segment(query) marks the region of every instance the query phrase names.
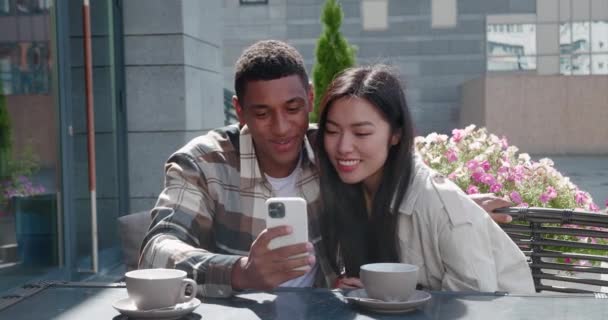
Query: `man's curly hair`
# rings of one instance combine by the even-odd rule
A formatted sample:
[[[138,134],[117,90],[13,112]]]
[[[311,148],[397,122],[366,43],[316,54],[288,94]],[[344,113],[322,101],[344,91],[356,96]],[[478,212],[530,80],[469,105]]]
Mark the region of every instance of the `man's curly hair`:
[[[308,91],[309,80],[304,65],[303,59],[301,55],[296,49],[284,42],[275,40],[265,40],[257,42],[245,49],[240,57],[236,62],[235,79],[234,85],[237,98],[242,102],[246,90],[246,86],[249,81],[264,80],[273,80],[288,76],[295,75],[299,76],[304,86]]]

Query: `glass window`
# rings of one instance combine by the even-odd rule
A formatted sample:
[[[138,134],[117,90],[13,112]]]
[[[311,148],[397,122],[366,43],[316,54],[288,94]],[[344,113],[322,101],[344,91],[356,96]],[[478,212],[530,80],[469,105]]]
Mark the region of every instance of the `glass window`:
[[[571,75],[572,73],[571,57],[569,56],[560,56],[560,74],[565,75]]]
[[[572,24],[572,52],[575,53],[590,52],[590,22],[576,22]]]
[[[588,54],[576,54],[571,56],[571,62],[572,74],[575,75],[589,75],[591,71],[591,64],[590,55]]]
[[[24,15],[33,14],[47,13],[51,5],[51,0],[14,0],[16,12],[19,14],[26,14]]]
[[[591,52],[608,52],[608,21],[593,21],[591,25]]]
[[[571,24],[569,23],[561,23],[560,26],[560,32],[559,36],[560,42],[560,53],[563,54],[571,54],[572,52],[571,44],[572,42],[572,31]]]
[[[0,141],[0,280],[0,292],[44,274],[59,264],[61,247],[59,221],[59,213],[57,209],[57,177],[60,166],[58,162],[58,139],[56,98],[51,89],[51,78],[53,55],[51,50],[50,17],[47,1],[0,1],[0,19],[17,20],[16,24],[8,24],[8,28],[24,27],[20,30],[8,30],[0,46],[0,116],[8,116],[9,127],[0,128],[0,137],[8,137],[8,141]],[[36,41],[32,39],[31,34],[36,34]],[[41,23],[29,23],[36,20]],[[11,9],[9,4],[16,6]]]
[[[6,15],[10,13],[10,0],[0,0],[0,15]]]
[[[491,56],[518,55],[536,55],[536,26],[532,24],[524,24],[517,28],[510,28],[511,31],[505,32],[498,32],[490,31],[487,35],[487,54]]]
[[[608,74],[608,54],[596,54],[591,56],[592,74],[596,74],[598,75],[605,74],[603,75]]]
[[[240,0],[240,4],[243,5],[260,4],[267,4],[268,2],[268,0]]]
[[[519,71],[536,70],[536,56],[502,56],[500,57],[489,57],[487,69],[490,71]]]

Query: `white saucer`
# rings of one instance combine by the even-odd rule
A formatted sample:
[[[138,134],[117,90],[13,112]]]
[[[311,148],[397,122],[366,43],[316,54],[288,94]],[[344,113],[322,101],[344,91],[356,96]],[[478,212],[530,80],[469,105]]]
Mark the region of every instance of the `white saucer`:
[[[418,290],[415,291],[410,298],[406,301],[392,302],[388,302],[371,298],[368,297],[365,289],[358,289],[349,292],[345,295],[345,299],[351,303],[353,303],[368,310],[380,313],[402,313],[414,311],[419,306],[423,305],[431,299],[431,295],[427,292]]]
[[[138,310],[133,301],[129,298],[124,298],[113,303],[113,307],[122,314],[123,314],[131,318],[140,319],[161,319],[165,320],[174,319],[178,319],[190,313],[200,305],[201,301],[196,298],[184,303],[178,304],[171,308],[151,310]]]

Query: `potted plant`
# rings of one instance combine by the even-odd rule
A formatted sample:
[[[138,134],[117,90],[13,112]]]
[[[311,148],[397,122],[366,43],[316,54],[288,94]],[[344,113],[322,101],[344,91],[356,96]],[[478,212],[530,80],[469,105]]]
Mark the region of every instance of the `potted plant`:
[[[527,153],[518,153],[518,147],[509,145],[505,137],[500,138],[493,134],[489,134],[485,128],[477,129],[473,124],[463,129],[454,129],[451,136],[432,133],[425,137],[416,137],[415,144],[417,151],[431,168],[446,176],[468,194],[483,193],[493,193],[512,202],[517,206],[574,209],[596,212],[600,212],[600,208],[593,200],[589,193],[581,190],[554,168],[552,160],[545,158],[533,162]],[[607,239],[565,235],[555,236],[563,240],[607,244]],[[555,249],[566,252],[601,254],[607,253],[597,250],[586,251],[582,249],[560,247]],[[563,261],[586,265],[590,261]],[[577,228],[581,226],[569,225],[569,227]]]
[[[0,218],[0,231],[3,235],[0,239],[0,248],[17,244],[17,259],[25,265],[44,266],[56,264],[57,260],[57,219],[56,198],[54,194],[47,194],[44,186],[32,182],[32,177],[38,170],[38,161],[30,146],[26,146],[23,152],[15,159],[8,159],[6,167],[7,175],[0,179],[0,207],[2,211]]]

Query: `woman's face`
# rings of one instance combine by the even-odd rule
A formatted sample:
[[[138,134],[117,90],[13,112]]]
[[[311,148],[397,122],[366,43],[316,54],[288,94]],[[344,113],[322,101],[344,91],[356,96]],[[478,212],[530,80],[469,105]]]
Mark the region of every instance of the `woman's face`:
[[[343,183],[352,184],[363,182],[366,189],[374,193],[379,184],[383,167],[388,155],[388,151],[391,146],[397,144],[399,140],[398,134],[393,134],[390,126],[376,107],[365,99],[354,97],[344,97],[335,101],[330,107],[327,117],[327,123],[324,134],[324,145],[329,158]]]

